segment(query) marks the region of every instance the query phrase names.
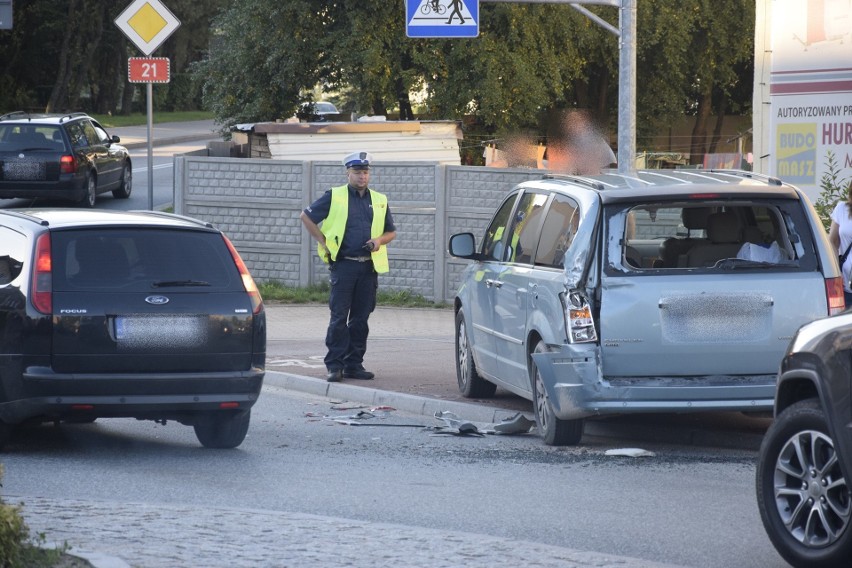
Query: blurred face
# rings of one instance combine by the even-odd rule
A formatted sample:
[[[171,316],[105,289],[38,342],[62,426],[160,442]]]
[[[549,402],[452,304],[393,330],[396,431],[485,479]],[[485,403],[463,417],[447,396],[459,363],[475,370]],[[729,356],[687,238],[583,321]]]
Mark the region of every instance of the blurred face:
[[[353,187],[359,190],[363,190],[368,187],[370,170],[366,169],[366,170],[350,168],[347,169],[348,183]]]

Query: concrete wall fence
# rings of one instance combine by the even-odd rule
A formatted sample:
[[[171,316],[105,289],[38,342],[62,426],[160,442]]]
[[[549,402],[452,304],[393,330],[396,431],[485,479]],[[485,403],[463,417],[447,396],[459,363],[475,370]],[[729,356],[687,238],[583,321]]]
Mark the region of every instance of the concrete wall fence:
[[[316,255],[316,244],[303,227],[299,217],[300,211],[329,188],[346,182],[345,170],[339,162],[295,161],[212,157],[188,154],[174,157],[175,212],[212,223],[230,238],[258,282],[277,281],[288,286],[302,287],[328,281],[328,268]],[[387,195],[397,229],[397,238],[389,245],[390,272],[380,276],[379,286],[385,290],[409,291],[434,301],[452,301],[466,261],[452,258],[447,253],[448,237],[456,232],[471,231],[480,239],[495,210],[510,189],[522,181],[542,178],[542,170],[452,166],[421,162],[378,163],[372,168],[371,187]]]

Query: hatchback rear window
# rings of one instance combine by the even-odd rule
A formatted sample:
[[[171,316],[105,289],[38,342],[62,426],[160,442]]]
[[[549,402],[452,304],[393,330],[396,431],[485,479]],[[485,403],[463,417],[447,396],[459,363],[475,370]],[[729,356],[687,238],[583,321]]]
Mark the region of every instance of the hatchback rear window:
[[[232,258],[221,235],[212,232],[156,229],[103,229],[96,231],[56,231],[52,238],[53,283],[55,291],[92,290],[137,291],[144,292],[177,288],[208,291],[241,290],[241,282]]]

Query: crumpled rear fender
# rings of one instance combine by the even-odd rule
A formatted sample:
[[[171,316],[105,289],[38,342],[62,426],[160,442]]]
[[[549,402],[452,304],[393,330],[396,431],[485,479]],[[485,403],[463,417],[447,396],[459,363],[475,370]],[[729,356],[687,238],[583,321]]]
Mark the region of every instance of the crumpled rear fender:
[[[589,407],[587,403],[589,396],[601,383],[600,347],[594,343],[561,345],[558,351],[531,354],[543,381],[548,399],[556,417],[565,420],[581,418],[596,414]]]

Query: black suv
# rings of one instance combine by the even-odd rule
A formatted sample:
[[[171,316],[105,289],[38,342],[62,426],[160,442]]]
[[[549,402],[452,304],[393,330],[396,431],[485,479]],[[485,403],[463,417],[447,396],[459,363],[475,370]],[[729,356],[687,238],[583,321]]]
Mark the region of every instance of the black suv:
[[[28,421],[90,422],[101,417],[129,417],[159,421],[173,420],[193,426],[200,442],[206,447],[229,448],[242,444],[249,426],[251,408],[258,398],[265,373],[266,325],[262,300],[254,282],[235,248],[219,230],[198,220],[157,212],[88,211],[75,209],[0,210],[0,446],[10,435],[12,426]]]
[[[780,367],[775,405],[775,418],[762,443],[756,478],[757,499],[764,526],[777,551],[795,567],[848,567],[852,562],[852,498],[850,491],[852,471],[852,313],[845,313],[803,325],[792,340]]]
[[[110,136],[99,123],[84,113],[57,115],[42,114],[34,115],[23,112],[15,112],[0,116],[0,198],[45,198],[69,200],[82,207],[93,208],[98,194],[109,191],[117,198],[128,198],[132,190],[132,165],[127,149],[119,144],[119,136]]]

